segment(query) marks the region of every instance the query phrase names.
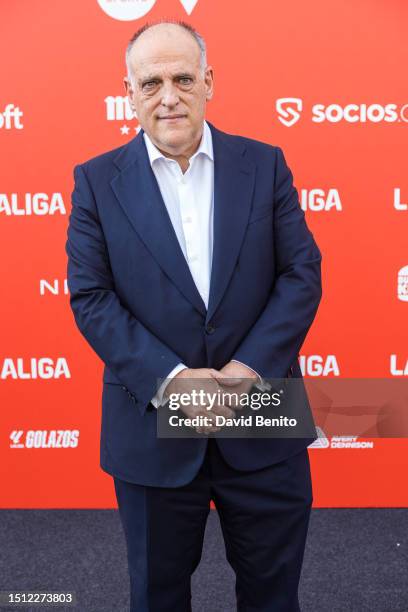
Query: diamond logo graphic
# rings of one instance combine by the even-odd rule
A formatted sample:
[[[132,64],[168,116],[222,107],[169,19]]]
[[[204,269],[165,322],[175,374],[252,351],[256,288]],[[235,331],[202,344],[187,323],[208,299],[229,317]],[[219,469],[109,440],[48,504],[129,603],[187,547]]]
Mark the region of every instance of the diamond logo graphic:
[[[198,1],[199,0],[180,0],[180,1],[188,15],[190,15],[195,7]]]

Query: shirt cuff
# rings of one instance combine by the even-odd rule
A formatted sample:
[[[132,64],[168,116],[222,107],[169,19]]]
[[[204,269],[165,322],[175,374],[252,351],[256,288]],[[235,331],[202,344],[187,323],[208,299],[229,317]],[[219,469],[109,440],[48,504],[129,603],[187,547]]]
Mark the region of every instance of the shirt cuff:
[[[170,383],[171,379],[175,377],[178,373],[184,369],[188,369],[186,365],[182,363],[179,363],[167,376],[166,378],[160,386],[154,397],[151,400],[151,402],[156,409],[163,405],[163,397],[166,387]]]
[[[262,391],[268,391],[272,388],[270,384],[265,382],[258,372],[246,364],[240,361],[235,359],[230,360],[241,364],[248,368],[258,376],[258,380],[255,384],[255,387]]]
[[[249,369],[256,374],[259,380],[259,382],[263,383],[263,379],[262,378],[259,374],[258,372],[257,372],[252,368],[246,364],[240,361],[235,359],[231,359],[231,361],[239,363],[242,365],[243,365]]]

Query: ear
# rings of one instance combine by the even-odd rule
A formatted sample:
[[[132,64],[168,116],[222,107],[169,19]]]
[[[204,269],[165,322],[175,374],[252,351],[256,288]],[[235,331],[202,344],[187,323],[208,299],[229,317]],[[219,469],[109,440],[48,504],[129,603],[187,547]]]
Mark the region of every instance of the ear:
[[[126,93],[130,100],[133,96],[133,90],[132,85],[130,80],[126,75],[123,80]]]
[[[125,89],[129,102],[131,108],[135,117],[137,117],[136,112],[134,101],[134,93],[130,79],[126,76],[125,78],[124,76],[124,85]]]
[[[213,69],[211,66],[207,66],[205,70],[204,78],[206,89],[206,100],[210,100],[213,96],[214,80],[213,73]]]

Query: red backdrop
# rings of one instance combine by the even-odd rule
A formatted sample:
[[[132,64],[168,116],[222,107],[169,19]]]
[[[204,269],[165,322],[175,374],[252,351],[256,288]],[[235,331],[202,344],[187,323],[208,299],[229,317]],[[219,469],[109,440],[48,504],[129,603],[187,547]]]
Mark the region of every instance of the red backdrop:
[[[309,224],[323,253],[324,298],[301,354],[305,373],[312,376],[373,377],[408,376],[408,262],[407,243],[408,187],[406,167],[408,104],[405,74],[408,63],[406,33],[408,6],[403,0],[345,0],[329,4],[324,0],[251,1],[176,0],[74,0],[62,2],[24,0],[1,3],[0,72],[0,259],[1,272],[0,365],[1,421],[0,459],[2,484],[1,507],[86,507],[115,507],[112,479],[99,469],[99,437],[102,364],[75,327],[67,293],[65,244],[74,165],[133,138],[138,123],[127,116],[123,98],[124,49],[133,32],[148,20],[169,17],[189,20],[206,38],[215,76],[215,98],[209,103],[207,116],[219,129],[256,138],[282,147],[295,178]],[[390,438],[357,448],[339,448],[332,439],[328,448],[311,449],[315,506],[407,506],[408,440]],[[127,9],[133,20],[118,19]]]

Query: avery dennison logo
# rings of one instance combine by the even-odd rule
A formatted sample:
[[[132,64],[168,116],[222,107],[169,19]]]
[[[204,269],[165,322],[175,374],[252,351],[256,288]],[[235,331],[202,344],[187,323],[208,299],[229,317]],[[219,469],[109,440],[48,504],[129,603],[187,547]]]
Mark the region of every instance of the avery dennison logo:
[[[317,439],[307,447],[313,449],[325,449],[329,448],[334,449],[374,449],[374,440],[358,440],[359,436],[333,436],[327,437],[322,429],[317,426],[316,429]]]

